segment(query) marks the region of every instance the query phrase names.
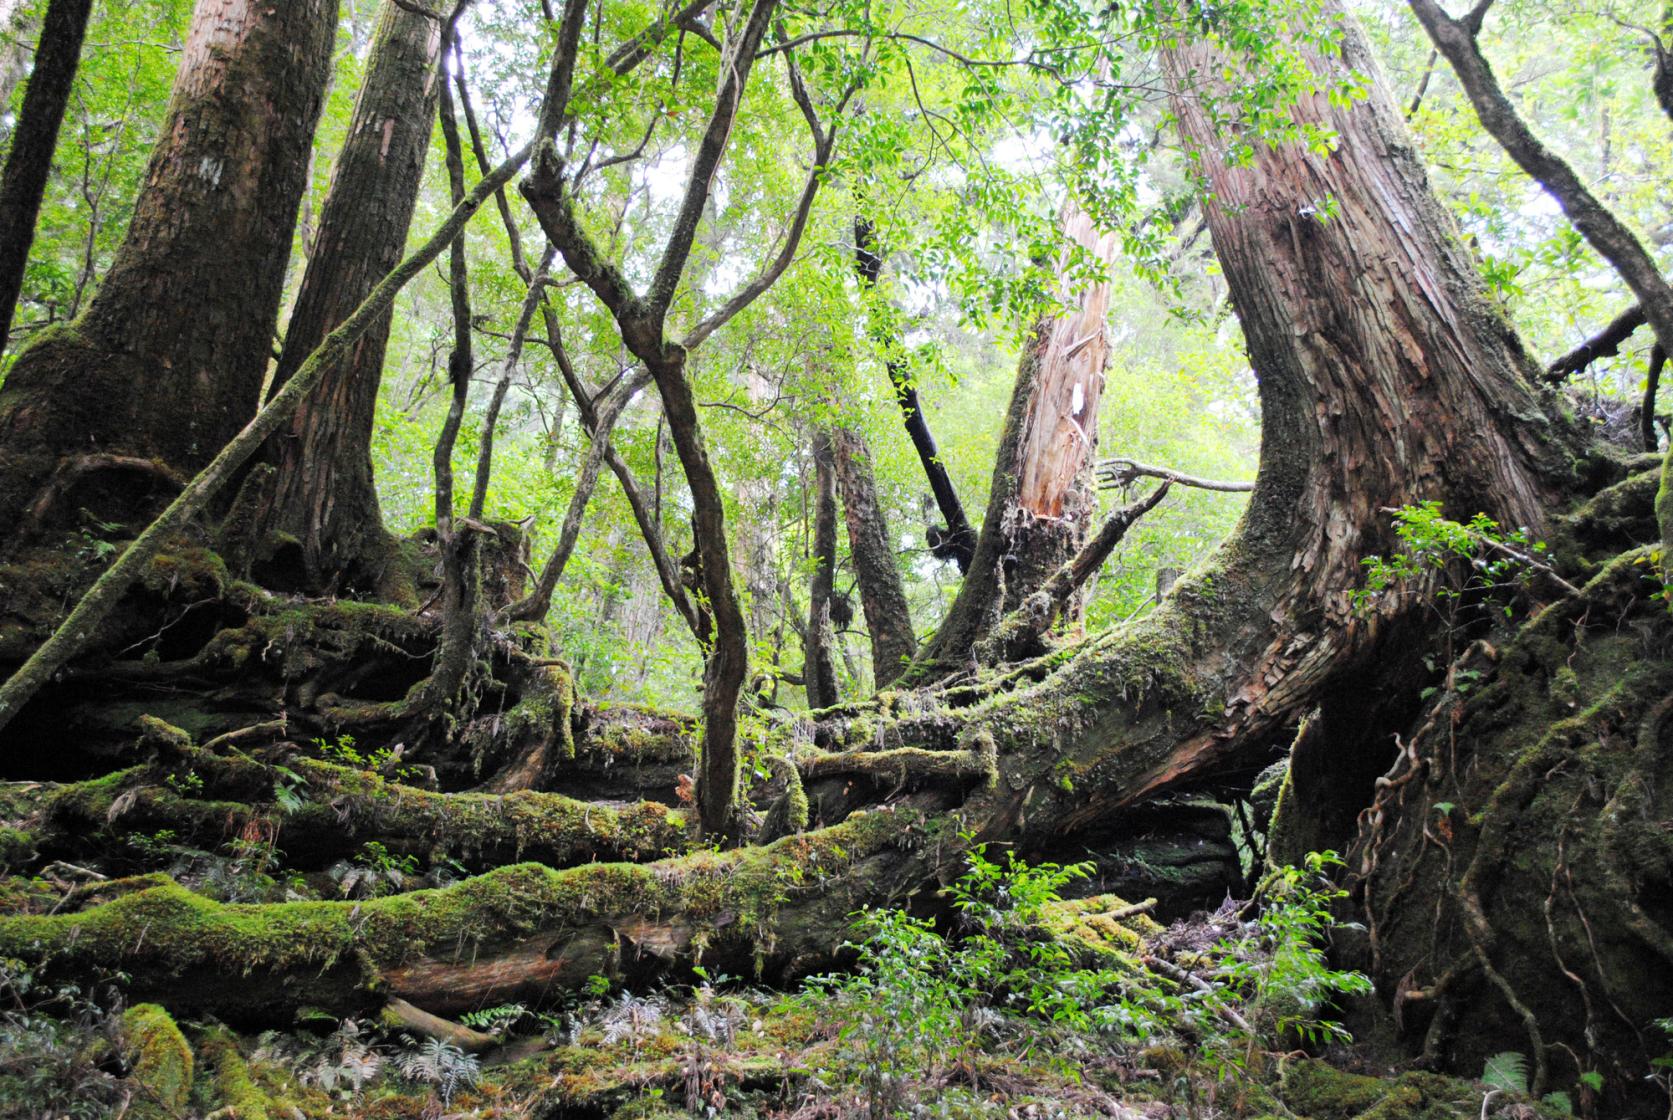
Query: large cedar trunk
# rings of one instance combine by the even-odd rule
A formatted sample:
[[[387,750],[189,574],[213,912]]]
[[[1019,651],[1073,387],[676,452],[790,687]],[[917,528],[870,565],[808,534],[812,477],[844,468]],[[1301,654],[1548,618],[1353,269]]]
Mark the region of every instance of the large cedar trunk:
[[[440,23],[392,4],[385,6],[344,146],[338,157],[320,223],[274,377],[274,390],[291,376],[302,361],[401,259],[421,182],[436,109]],[[370,458],[374,412],[390,324],[387,313],[359,340],[347,361],[332,368],[305,399],[285,429],[267,443],[263,458],[278,468],[258,524],[260,533],[283,533],[300,545],[301,582],[314,590],[333,583],[341,591],[374,589],[389,558]]]
[[[122,967],[153,987],[167,974],[179,1005],[266,1019],[314,1001],[341,1007],[392,993],[442,1012],[509,998],[536,998],[602,971],[647,972],[701,955],[706,964],[802,969],[832,953],[856,907],[897,903],[956,870],[964,838],[1014,840],[1025,853],[1082,853],[1145,797],[1272,756],[1311,709],[1365,693],[1370,669],[1396,689],[1409,681],[1425,613],[1406,600],[1361,618],[1349,608],[1361,558],[1391,543],[1383,508],[1434,498],[1459,515],[1480,511],[1538,532],[1566,483],[1565,431],[1547,419],[1517,340],[1493,312],[1382,91],[1348,108],[1318,93],[1293,108],[1298,121],[1328,124],[1342,139],[1331,155],[1294,145],[1256,148],[1251,161],[1229,167],[1194,89],[1198,72],[1218,77],[1237,60],[1185,44],[1163,54],[1185,140],[1203,155],[1208,220],[1260,379],[1263,431],[1260,478],[1243,522],[1210,564],[1183,579],[1153,614],[1090,641],[1072,655],[966,685],[829,713],[791,764],[807,788],[796,823],[815,805],[814,831],[766,847],[674,858],[656,864],[505,868],[456,887],[377,902],[226,908],[157,885],[80,913],[0,920],[0,954],[36,959],[50,953],[55,968]],[[1370,722],[1318,745],[1341,771],[1366,774],[1361,805],[1394,749]],[[1328,79],[1371,67],[1363,42],[1350,28],[1345,57],[1315,60]],[[1333,220],[1321,223],[1308,208],[1326,194],[1338,203]],[[243,976],[234,999],[222,977]],[[886,798],[888,809],[851,811]]]
[[[82,455],[114,455],[190,473],[204,467],[257,411],[315,127],[321,108],[336,27],[336,0],[301,0],[281,5],[242,0],[201,0],[195,12],[167,113],[125,240],[90,307],[78,320],[44,335],[20,355],[0,392],[0,523],[11,524],[57,469]],[[57,505],[76,508],[66,495]]]

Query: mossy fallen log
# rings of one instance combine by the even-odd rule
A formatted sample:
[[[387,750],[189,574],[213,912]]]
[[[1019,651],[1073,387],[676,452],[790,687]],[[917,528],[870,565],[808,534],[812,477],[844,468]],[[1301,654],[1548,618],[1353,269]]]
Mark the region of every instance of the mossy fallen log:
[[[376,840],[395,852],[416,855],[430,862],[449,859],[469,869],[484,870],[513,862],[534,861],[561,868],[594,861],[644,861],[690,849],[695,835],[682,813],[656,801],[613,805],[580,801],[558,794],[530,791],[501,794],[435,792],[396,782],[373,772],[315,759],[291,757],[273,765],[242,756],[214,756],[198,750],[171,765],[137,767],[44,793],[30,843],[56,856],[98,851],[127,836],[166,829],[206,849],[243,835],[251,825],[283,853],[287,866],[308,871],[353,854],[364,841]],[[274,802],[280,791],[291,801],[287,808]],[[200,784],[203,790],[196,796],[180,792]]]
[[[856,814],[841,825],[757,848],[701,853],[649,864],[594,864],[559,871],[536,864],[511,865],[448,887],[360,902],[218,903],[158,876],[150,886],[80,912],[0,918],[0,956],[21,958],[54,973],[87,974],[101,968],[127,971],[140,998],[165,998],[174,1009],[244,1022],[284,1022],[303,1005],[347,1012],[374,1009],[392,995],[441,1015],[499,1000],[548,998],[556,990],[577,987],[594,974],[623,975],[697,959],[762,971],[828,957],[844,939],[851,910],[880,896],[903,895],[955,857],[959,843],[929,844],[940,833],[915,812],[904,809]]]

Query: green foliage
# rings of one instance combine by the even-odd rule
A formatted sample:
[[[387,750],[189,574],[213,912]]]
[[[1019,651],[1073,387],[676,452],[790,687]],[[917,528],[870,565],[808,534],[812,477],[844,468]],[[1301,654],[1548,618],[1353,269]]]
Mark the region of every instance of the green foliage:
[[[1529,1088],[1527,1058],[1519,1052],[1508,1051],[1492,1055],[1486,1060],[1480,1080],[1487,1086],[1509,1092],[1526,1093]]]
[[[1028,865],[1009,853],[998,863],[980,845],[969,853],[969,869],[947,889],[959,922],[955,937],[944,936],[932,921],[897,910],[867,911],[857,916],[854,971],[810,980],[801,998],[821,1014],[838,1016],[847,1072],[871,1118],[910,1113],[916,1093],[944,1073],[1007,1053],[1046,1053],[1067,1072],[1096,1049],[1175,1039],[1193,1046],[1193,1064],[1213,1078],[1248,1074],[1258,1054],[1271,1049],[1348,1040],[1346,1032],[1325,1014],[1335,996],[1370,991],[1368,977],[1330,968],[1321,943],[1335,925],[1329,908],[1342,896],[1326,875],[1339,861],[1332,852],[1311,855],[1303,868],[1283,868],[1270,875],[1262,891],[1260,916],[1238,935],[1215,942],[1198,983],[1182,986],[1174,975],[1115,961],[1087,964],[1062,939],[1049,935],[1049,913],[1064,887],[1088,873],[1086,866]]]
[[[337,862],[327,872],[344,898],[378,898],[399,893],[406,889],[409,881],[417,879],[421,873],[417,859],[413,856],[393,854],[381,841],[365,841],[353,859]]]
[[[1440,502],[1428,501],[1393,511],[1394,528],[1402,550],[1389,556],[1373,555],[1361,561],[1366,571],[1366,585],[1351,592],[1356,608],[1365,612],[1387,596],[1427,595],[1450,607],[1474,594],[1497,595],[1506,618],[1514,613],[1513,603],[1504,600],[1526,587],[1541,564],[1546,544],[1531,540],[1525,528],[1508,529],[1480,512],[1464,523],[1443,517]]]
[[[115,1114],[124,1093],[111,1060],[120,1051],[118,1021],[92,992],[80,985],[44,982],[22,961],[0,959],[0,1074],[0,1115],[15,1117],[51,1116],[82,1120],[95,1120]]]

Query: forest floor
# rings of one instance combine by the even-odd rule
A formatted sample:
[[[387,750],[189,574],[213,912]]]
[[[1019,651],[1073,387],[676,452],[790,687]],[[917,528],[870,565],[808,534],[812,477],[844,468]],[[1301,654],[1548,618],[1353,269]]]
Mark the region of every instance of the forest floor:
[[[1167,1120],[1245,1117],[1344,1120],[1561,1117],[1575,1113],[1571,1093],[1529,1099],[1517,1059],[1474,1082],[1383,1065],[1336,1020],[1342,1010],[1368,1014],[1365,978],[1331,969],[1319,945],[1339,893],[1327,885],[1328,860],[1267,876],[1260,906],[1233,903],[1162,926],[1149,918],[1154,900],[1131,905],[1112,895],[1062,900],[1076,869],[989,859],[978,849],[968,872],[945,891],[941,921],[890,910],[857,915],[846,969],[767,987],[700,968],[647,987],[601,976],[538,1007],[519,1003],[480,1008],[448,1022],[393,999],[383,1010],[346,1018],[304,1009],[288,1029],[236,1032],[213,1018],[175,1018],[157,1004],[123,1005],[121,974],[70,984],[14,961],[0,961],[0,1117],[429,1118],[456,1117],[768,1117],[799,1120],[897,1116],[1051,1120],[1074,1117]],[[0,880],[0,908],[12,914],[72,911],[130,888],[120,880],[70,883],[76,868],[58,863],[33,876]],[[200,859],[180,878],[233,894],[265,875],[246,860]],[[382,868],[388,890],[401,873]]]

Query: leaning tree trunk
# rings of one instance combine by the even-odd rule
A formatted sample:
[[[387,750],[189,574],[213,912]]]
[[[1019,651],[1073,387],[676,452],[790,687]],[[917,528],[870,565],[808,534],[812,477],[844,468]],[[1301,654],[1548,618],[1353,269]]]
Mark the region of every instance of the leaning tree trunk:
[[[1538,533],[1569,464],[1565,430],[1546,418],[1526,355],[1491,305],[1384,92],[1337,104],[1321,91],[1292,107],[1298,122],[1328,126],[1341,138],[1334,152],[1264,144],[1234,167],[1194,89],[1239,64],[1211,47],[1182,43],[1161,56],[1184,139],[1201,154],[1210,192],[1204,208],[1259,378],[1264,420],[1260,477],[1243,521],[1213,560],[1181,581],[1155,612],[1089,642],[1059,664],[1040,661],[998,678],[893,704],[833,713],[814,730],[817,749],[796,755],[800,780],[894,803],[771,845],[642,865],[598,864],[554,871],[522,864],[449,889],[376,902],[225,908],[160,885],[76,914],[0,919],[0,955],[52,960],[53,968],[121,967],[153,984],[174,983],[180,1004],[269,1016],[321,998],[338,1006],[391,993],[438,1010],[545,993],[617,967],[649,970],[702,953],[705,961],[805,966],[841,942],[854,909],[898,902],[955,869],[963,839],[1012,838],[1028,851],[1069,856],[1126,805],[1272,751],[1320,701],[1364,690],[1367,669],[1403,684],[1400,637],[1425,623],[1425,611],[1400,601],[1360,618],[1349,607],[1362,558],[1392,543],[1381,507],[1434,498],[1461,514],[1478,510]],[[1321,744],[1344,768],[1385,767],[1393,747],[1347,735]],[[1354,71],[1374,72],[1364,41],[1350,26],[1342,58],[1312,59],[1329,85]],[[1328,194],[1339,208],[1329,223],[1309,216],[1309,203]],[[217,977],[241,977],[234,1003]]]
[[[871,645],[874,684],[880,690],[903,672],[917,650],[910,612],[883,508],[879,505],[869,449],[858,432],[839,427],[831,438],[837,486],[840,492],[849,536],[850,550]]]
[[[92,0],[52,0],[48,7],[29,82],[0,181],[0,352],[4,351],[20,293],[41,201],[49,178],[56,141],[77,69]],[[0,92],[0,113],[10,97]]]
[[[315,125],[320,112],[336,28],[337,0],[300,0],[282,5],[245,0],[201,0],[194,14],[167,115],[125,238],[95,300],[77,321],[45,334],[18,357],[0,393],[0,523],[10,524],[56,469],[92,452],[192,473],[206,465],[255,413],[267,364]]]
[[[319,343],[401,259],[422,178],[436,109],[440,23],[392,3],[385,6],[344,146],[338,157],[309,260],[272,383],[275,393]],[[301,544],[302,586],[316,590],[332,584],[339,590],[373,589],[389,558],[373,475],[371,443],[376,401],[391,321],[387,314],[358,342],[349,360],[334,368],[305,400],[284,431],[267,443],[263,458],[278,469],[257,522],[257,532],[288,534]]]
[[[995,462],[986,515],[964,583],[943,622],[915,668],[913,674],[965,665],[998,620],[1018,607],[1082,547],[1097,507],[1091,475],[1097,435],[1097,414],[1110,350],[1105,331],[1111,285],[1100,281],[1074,297],[1067,314],[1054,309],[1042,315],[1022,355]],[[1064,235],[1106,267],[1112,264],[1119,249],[1119,237],[1095,230],[1089,216],[1072,200],[1065,208],[1061,224]]]

